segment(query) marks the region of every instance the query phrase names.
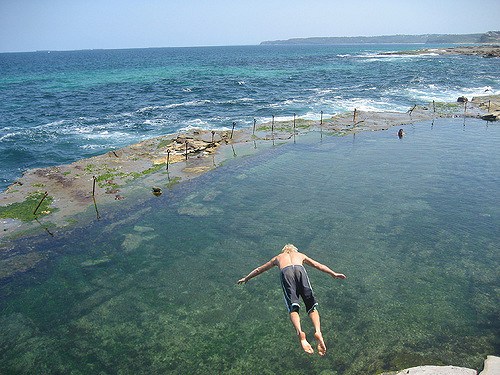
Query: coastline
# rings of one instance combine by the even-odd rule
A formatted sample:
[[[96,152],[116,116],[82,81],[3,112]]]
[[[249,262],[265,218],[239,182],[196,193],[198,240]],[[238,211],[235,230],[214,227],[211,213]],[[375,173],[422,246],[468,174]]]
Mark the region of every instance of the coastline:
[[[473,46],[461,46],[446,48],[428,48],[408,51],[396,52],[387,52],[381,54],[383,55],[418,55],[427,54],[450,55],[458,55],[479,56],[487,58],[491,58],[500,57],[500,45],[477,45]]]
[[[171,185],[196,176],[219,166],[226,161],[254,152],[254,142],[259,143],[259,150],[293,141],[295,136],[319,139],[320,132],[324,137],[339,136],[368,131],[384,130],[396,126],[391,132],[391,137],[396,137],[397,126],[415,123],[429,124],[435,118],[456,118],[457,129],[460,133],[462,119],[466,125],[467,118],[481,117],[486,111],[484,103],[490,102],[490,110],[498,107],[498,98],[482,97],[469,102],[464,116],[464,103],[435,103],[437,111],[433,111],[432,105],[415,107],[411,112],[389,113],[357,112],[355,123],[352,113],[345,113],[332,118],[311,120],[297,119],[295,133],[292,121],[278,122],[274,124],[267,122],[258,125],[254,136],[252,129],[235,130],[231,138],[231,131],[215,132],[213,143],[211,131],[193,131],[189,133],[155,138],[89,159],[83,159],[69,165],[28,171],[33,179],[32,188],[36,188],[39,194],[48,191],[53,194],[48,185],[39,186],[43,183],[53,183],[60,195],[74,193],[73,201],[66,202],[59,196],[55,197],[50,207],[39,210],[53,212],[39,215],[40,223],[32,221],[32,227],[27,231],[12,232],[13,238],[25,236],[27,240],[20,243],[28,245],[33,244],[29,235],[36,235],[35,240],[47,237],[42,229],[64,210],[53,211],[55,207],[67,202],[71,210],[79,210],[61,220],[60,226],[54,227],[55,236],[63,240],[72,233],[71,226],[82,227],[90,222],[111,235],[119,225],[139,215],[147,215],[153,211],[141,210],[133,214],[128,207],[140,207],[141,199],[154,201],[152,187],[161,187],[166,196]],[[5,251],[10,266],[21,272],[37,266],[45,255],[28,247],[22,253]],[[424,366],[386,373],[391,375],[400,374],[478,374],[481,364],[477,364],[476,370],[449,366]],[[105,256],[86,260],[81,264],[82,270],[105,266],[111,259]],[[98,176],[95,196],[103,218],[103,223],[97,223],[92,198],[92,176]],[[147,227],[138,227],[134,229],[136,237],[146,239],[152,236]],[[140,244],[131,236],[125,238],[125,243],[132,250]],[[168,174],[166,170],[166,150],[171,150]],[[14,190],[22,188],[26,183],[13,185]],[[28,213],[33,211],[39,202],[35,202]],[[77,185],[81,187],[82,197],[78,195]],[[486,372],[486,361],[482,375],[496,372]],[[186,161],[186,140],[188,145],[188,157]],[[0,280],[6,276],[0,272]],[[108,216],[113,211],[113,216]]]
[[[257,141],[267,143],[270,147],[276,142],[288,142],[293,138],[316,130],[337,136],[366,131],[385,130],[398,125],[405,125],[440,118],[463,117],[482,118],[489,121],[499,120],[500,114],[500,95],[476,97],[464,103],[431,103],[425,106],[417,105],[405,112],[369,112],[357,111],[314,120],[301,119],[257,124],[255,130],[251,128],[221,131],[193,130],[186,133],[161,136],[69,164],[29,170],[0,194],[0,251],[4,250],[12,239],[39,234],[44,229],[48,231],[84,225],[90,220],[99,219],[99,210],[109,205],[117,207],[127,199],[137,202],[154,194],[159,195],[181,181],[189,180],[215,168],[226,160],[236,156],[235,148],[246,148],[245,152],[254,153],[253,148],[244,145]]]

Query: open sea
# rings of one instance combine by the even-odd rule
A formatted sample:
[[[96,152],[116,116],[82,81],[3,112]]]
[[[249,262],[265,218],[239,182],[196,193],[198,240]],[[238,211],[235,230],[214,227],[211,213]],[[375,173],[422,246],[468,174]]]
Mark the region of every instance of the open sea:
[[[500,124],[462,117],[432,120],[402,127],[406,135],[399,140],[394,129],[343,136],[316,131],[276,144],[264,140],[234,145],[234,157],[199,177],[172,185],[165,171],[162,196],[149,195],[137,204],[132,197],[100,209],[101,221],[94,220],[94,207],[76,219],[89,218],[89,226],[78,225],[64,229],[50,227],[50,215],[41,219],[39,234],[14,240],[0,250],[0,374],[273,374],[370,375],[424,364],[464,366],[480,370],[486,355],[500,355]],[[457,56],[378,56],[379,51],[415,48],[411,46],[257,46],[1,54],[1,167],[4,188],[28,168],[69,162],[150,137],[194,127],[213,129],[229,127],[233,120],[240,126],[294,115],[311,118],[357,109],[405,110],[415,104],[500,91],[500,60]],[[277,254],[285,243],[292,243],[313,258],[348,276],[338,281],[314,269],[308,269],[321,314],[322,330],[329,351],[325,357],[303,353],[287,314],[276,268],[240,286],[236,281]],[[312,324],[302,309],[302,326],[315,348]]]
[[[240,127],[252,125],[254,117],[259,122],[267,121],[274,115],[278,119],[292,117],[294,113],[303,118],[319,118],[321,110],[326,116],[352,110],[405,111],[415,104],[426,104],[432,101],[454,101],[463,94],[469,97],[500,92],[500,60],[466,56],[380,56],[380,52],[414,49],[428,47],[424,45],[348,45],[344,46],[255,46],[72,51],[64,52],[45,51],[28,53],[0,53],[0,192],[16,180],[26,169],[68,163],[155,136],[173,133],[194,127],[209,129],[229,128],[234,121]]]

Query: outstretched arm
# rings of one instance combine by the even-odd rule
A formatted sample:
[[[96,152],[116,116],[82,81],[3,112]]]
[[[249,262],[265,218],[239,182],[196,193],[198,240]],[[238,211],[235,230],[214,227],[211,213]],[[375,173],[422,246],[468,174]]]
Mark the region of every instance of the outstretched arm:
[[[236,282],[239,284],[245,283],[252,278],[259,275],[264,272],[270,269],[276,265],[276,257],[273,258],[273,259],[251,271],[248,275],[243,278],[240,279]]]
[[[304,259],[304,262],[309,265],[317,269],[330,275],[335,278],[345,279],[346,277],[347,276],[341,273],[338,273],[332,270],[327,266],[320,263],[306,256]]]

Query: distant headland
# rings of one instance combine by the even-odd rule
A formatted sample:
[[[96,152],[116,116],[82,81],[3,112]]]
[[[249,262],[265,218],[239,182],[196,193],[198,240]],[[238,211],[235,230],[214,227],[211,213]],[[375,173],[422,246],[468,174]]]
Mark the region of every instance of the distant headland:
[[[500,43],[500,31],[490,31],[485,33],[471,34],[433,34],[411,35],[395,35],[373,36],[339,37],[317,37],[295,38],[284,40],[264,41],[259,44],[264,45],[325,45],[348,44],[444,44],[448,43],[455,44],[485,44]]]

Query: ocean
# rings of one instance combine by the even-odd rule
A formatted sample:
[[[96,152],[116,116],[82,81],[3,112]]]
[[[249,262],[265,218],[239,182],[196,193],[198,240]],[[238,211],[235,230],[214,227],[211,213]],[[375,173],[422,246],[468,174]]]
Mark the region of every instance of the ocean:
[[[264,140],[232,145],[234,155],[216,168],[196,178],[172,184],[168,173],[163,170],[162,195],[131,195],[113,205],[99,205],[101,219],[96,221],[94,208],[67,221],[65,228],[53,226],[50,214],[38,220],[39,230],[28,237],[12,239],[0,252],[0,374],[276,374],[367,375],[425,364],[461,366],[480,369],[487,354],[500,355],[499,321],[500,211],[500,126],[496,122],[460,117],[425,121],[401,127],[406,134],[400,140],[395,129],[343,135],[314,130],[287,142]],[[299,117],[312,119],[353,110],[400,111],[435,100],[455,101],[457,97],[499,93],[500,87],[500,60],[469,56],[382,56],[381,51],[412,49],[420,46],[258,46],[0,54],[1,181],[3,190],[28,168],[67,163],[158,135],[179,132],[190,128],[225,129],[235,122],[239,128],[272,119]],[[325,357],[304,354],[290,323],[279,283],[279,272],[274,268],[241,286],[235,282],[278,253],[285,243],[292,243],[313,258],[348,276],[340,281],[309,267],[328,351]],[[313,327],[302,307],[302,326],[315,348]]]
[[[317,119],[322,111],[327,116],[357,109],[379,111],[405,111],[415,104],[427,104],[432,101],[454,101],[461,95],[469,97],[485,94],[494,94],[500,92],[500,64],[498,60],[467,56],[438,56],[433,53],[421,56],[396,55],[384,56],[380,52],[398,51],[428,47],[423,45],[345,45],[341,46],[260,46],[136,49],[122,50],[44,51],[25,53],[0,53],[0,191],[4,190],[28,169],[68,163],[137,142],[154,136],[179,132],[191,128],[226,129],[235,121],[238,127],[250,126],[255,119],[259,122],[269,121],[272,115],[278,120],[291,118],[294,113],[299,117]]]

